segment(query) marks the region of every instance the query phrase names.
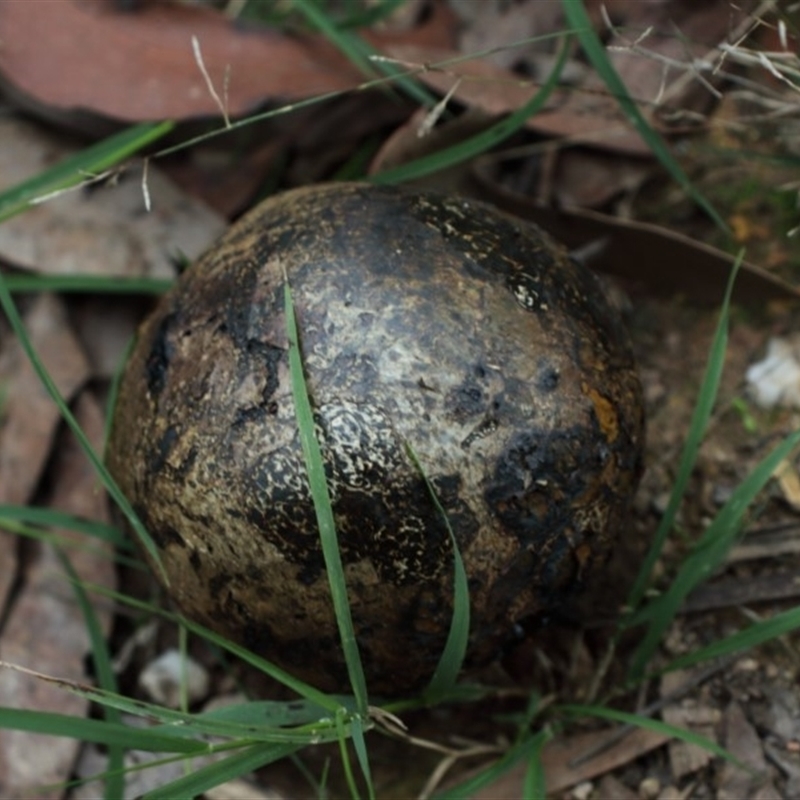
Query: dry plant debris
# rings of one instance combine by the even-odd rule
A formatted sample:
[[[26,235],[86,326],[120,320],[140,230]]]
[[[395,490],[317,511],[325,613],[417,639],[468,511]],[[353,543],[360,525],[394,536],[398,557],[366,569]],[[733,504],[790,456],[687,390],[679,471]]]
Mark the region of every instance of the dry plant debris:
[[[56,198],[0,226],[2,269],[44,274],[172,276],[176,251],[192,257],[262,191],[330,178],[355,164],[377,173],[478,133],[531,98],[552,67],[556,35],[564,24],[559,3],[453,0],[409,3],[401,25],[363,32],[372,45],[448,100],[429,135],[419,137],[430,112],[377,90],[338,97],[169,157],[151,160],[148,181],[154,212],[144,214],[140,166]],[[629,545],[609,566],[607,600],[553,631],[554,646],[529,641],[494,679],[583,700],[598,668],[620,598],[612,590],[628,580],[664,508],[707,354],[715,313],[676,296],[717,304],[732,260],[730,249],[679,192],[664,187],[661,171],[577,50],[550,105],[496,153],[428,180],[428,184],[472,193],[543,224],[580,251],[595,246],[593,266],[617,269],[617,290],[636,342],[649,410],[649,467],[630,522]],[[798,62],[795,11],[776,3],[586,1],[619,73],[645,114],[673,142],[691,179],[722,211],[748,261],[742,274],[720,401],[678,521],[687,540],[673,541],[658,569],[666,577],[701,527],[778,437],[800,425],[795,408],[760,409],[747,392],[745,376],[775,341],[794,342],[798,329],[798,229]],[[369,79],[317,33],[257,32],[235,25],[218,10],[175,2],[146,2],[125,14],[111,0],[60,0],[41,15],[35,3],[0,3],[0,28],[16,32],[0,49],[0,74],[9,106],[0,122],[0,190],[81,149],[74,130],[99,137],[118,121],[209,118],[223,110],[233,119],[260,108],[356,87]],[[652,732],[577,728],[557,737],[542,754],[551,796],[590,800],[640,797],[775,800],[800,796],[800,661],[797,636],[788,636],[720,668],[717,674],[668,703],[669,686],[649,687],[662,719],[702,732],[728,749],[749,771]],[[690,596],[663,644],[665,655],[681,654],[799,601],[800,581],[797,457],[777,471],[722,572]],[[97,520],[108,518],[96,481],[12,336],[0,321],[0,502],[58,508]],[[147,300],[43,295],[18,297],[35,349],[99,449],[107,383]],[[0,530],[0,659],[68,678],[85,681],[86,631],[51,545]],[[9,797],[103,769],[103,755],[84,747],[79,767],[76,743],[0,731],[0,795]],[[493,759],[506,731],[484,707],[409,718],[414,737]],[[439,762],[403,741],[385,755],[378,743],[375,773],[380,796],[417,793]],[[87,703],[21,673],[1,670],[0,704],[87,714]],[[214,796],[293,797],[308,787],[280,763]],[[111,588],[117,577],[107,553],[70,549],[81,578]],[[139,646],[128,626],[133,655],[121,676],[132,691],[147,651],[175,645],[175,633],[163,626],[152,643]],[[519,796],[525,771],[518,769],[474,797]],[[226,693],[230,680],[196,642],[194,655],[212,670],[212,696]],[[210,93],[190,40],[194,37],[217,99]],[[97,600],[103,626],[110,631],[114,609]],[[448,779],[476,762],[455,758]],[[19,107],[50,123],[45,127],[15,113]],[[329,749],[308,757],[320,773]],[[450,741],[454,731],[470,736],[471,745]],[[547,37],[510,48],[512,38]],[[130,783],[131,797],[152,787]],[[611,683],[625,666],[611,665]]]

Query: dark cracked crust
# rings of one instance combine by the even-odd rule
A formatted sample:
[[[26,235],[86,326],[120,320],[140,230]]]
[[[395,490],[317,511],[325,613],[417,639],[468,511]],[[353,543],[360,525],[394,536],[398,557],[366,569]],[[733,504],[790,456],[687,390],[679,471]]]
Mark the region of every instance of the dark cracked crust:
[[[370,687],[374,692],[397,693],[417,687],[429,679],[445,641],[452,611],[452,557],[448,532],[405,448],[410,444],[430,477],[455,531],[470,581],[472,612],[470,664],[491,659],[514,635],[516,622],[546,611],[607,556],[640,473],[643,433],[640,387],[625,334],[594,275],[579,267],[545,234],[477,202],[356,184],[339,184],[292,191],[264,202],[234,226],[178,283],[144,325],[123,378],[109,448],[109,467],[157,542],[171,583],[170,592],[185,613],[325,688],[343,689],[346,679],[296,427],[287,362],[283,285],[289,276],[301,334],[301,347],[328,475],[356,629]]]

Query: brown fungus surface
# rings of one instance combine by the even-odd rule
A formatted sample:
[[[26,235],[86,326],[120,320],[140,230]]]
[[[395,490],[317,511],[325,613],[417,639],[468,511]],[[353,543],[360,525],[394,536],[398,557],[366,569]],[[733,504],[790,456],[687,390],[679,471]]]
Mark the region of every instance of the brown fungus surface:
[[[337,184],[289,191],[254,208],[184,275],[144,324],[122,380],[108,452],[109,468],[151,532],[170,578],[170,594],[184,613],[325,689],[346,689],[347,683],[295,418],[288,365],[284,293],[285,275],[292,286],[307,380],[326,465],[356,631],[369,686],[376,693],[394,694],[419,688],[430,678],[446,639],[452,613],[453,557],[447,529],[405,447],[413,447],[453,526],[469,579],[472,620],[468,664],[487,662],[515,637],[519,622],[547,612],[603,562],[618,535],[641,470],[643,426],[640,386],[625,332],[597,280],[540,230],[475,201],[359,184]]]

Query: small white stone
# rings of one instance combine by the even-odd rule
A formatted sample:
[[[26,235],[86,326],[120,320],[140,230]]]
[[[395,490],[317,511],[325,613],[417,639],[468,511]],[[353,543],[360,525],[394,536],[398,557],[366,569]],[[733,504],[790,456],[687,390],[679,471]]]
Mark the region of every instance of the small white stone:
[[[140,674],[138,682],[139,686],[153,701],[170,708],[178,708],[180,705],[182,681],[186,681],[186,692],[189,704],[206,696],[209,689],[209,676],[206,669],[188,656],[184,657],[177,649],[169,649],[151,662]]]
[[[640,784],[638,788],[638,793],[642,800],[655,800],[659,795],[661,788],[660,781],[655,777],[646,777]]]
[[[594,784],[590,781],[586,781],[581,783],[580,783],[573,788],[571,794],[574,800],[588,800],[594,789]]]
[[[768,342],[766,358],[748,367],[746,374],[749,394],[756,404],[765,409],[771,409],[779,405],[789,407],[800,408],[800,340],[796,334],[791,339],[773,338]]]

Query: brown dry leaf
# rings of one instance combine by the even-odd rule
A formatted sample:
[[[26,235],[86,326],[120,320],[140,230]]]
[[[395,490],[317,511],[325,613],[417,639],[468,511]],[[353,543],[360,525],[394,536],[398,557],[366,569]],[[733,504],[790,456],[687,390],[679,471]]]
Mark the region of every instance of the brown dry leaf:
[[[63,678],[85,681],[84,660],[90,648],[85,621],[63,569],[51,546],[45,543],[31,546],[37,553],[27,565],[22,586],[9,612],[0,641],[0,659]],[[0,797],[61,797],[62,790],[42,791],[35,787],[66,781],[71,773],[79,746],[75,739],[48,737],[23,731],[0,730]],[[61,441],[53,467],[53,491],[48,506],[85,518],[108,521],[105,495],[99,490],[96,475],[71,434]],[[0,671],[0,705],[81,716],[87,712],[88,701],[30,675],[8,669]],[[67,531],[56,531],[60,536],[76,545],[75,549],[67,547],[65,551],[81,579],[112,589],[115,585],[114,565],[108,549],[82,535]],[[75,415],[94,447],[100,449],[103,438],[103,419],[99,404],[87,390],[76,401]],[[111,608],[102,606],[97,609],[102,628],[108,633],[111,623]]]
[[[449,0],[465,23],[459,41],[459,49],[464,53],[492,51],[486,58],[494,64],[507,69],[527,63],[529,54],[537,54],[550,49],[551,42],[547,40],[542,41],[535,38],[565,27],[561,3],[543,3],[536,0],[523,0],[510,4],[502,0],[484,0],[480,4],[470,0]],[[530,38],[522,47],[507,48],[507,43]]]
[[[0,72],[16,100],[37,110],[61,112],[86,111],[124,121],[181,119],[220,115],[220,107],[210,92],[193,53],[192,36],[197,39],[205,68],[230,117],[242,116],[269,100],[303,98],[353,88],[365,79],[358,69],[321,36],[289,36],[267,28],[238,24],[212,8],[180,3],[150,3],[133,13],[117,13],[109,4],[90,0],[61,0],[47,4],[47,13],[42,14],[39,2],[0,2],[0,30],[14,31],[14,36],[5,38],[0,53]],[[372,35],[372,42],[409,40],[441,44],[452,41],[453,16],[440,9],[421,28],[399,34]]]
[[[419,135],[429,118],[429,112],[421,108],[386,138],[371,164],[367,174],[374,175],[442,150],[480,133],[497,120],[478,109],[469,109],[455,118],[439,124],[425,135]],[[469,164],[465,162],[407,183],[414,187],[442,191],[460,192],[468,178]]]
[[[146,214],[140,164],[134,162],[117,180],[88,190],[74,190],[49,199],[0,225],[0,257],[18,266],[51,274],[86,274],[124,276],[175,277],[175,268],[172,259],[180,253],[195,258],[225,229],[226,222],[200,202],[185,196],[152,163],[148,169],[147,182],[153,210]],[[10,117],[0,120],[0,191],[34,175],[75,151],[55,135],[32,123]],[[0,18],[4,4],[0,3]]]
[[[199,145],[181,153],[181,158],[159,160],[159,167],[180,189],[191,197],[200,200],[225,219],[232,219],[244,211],[263,185],[270,170],[281,164],[290,143],[290,136],[279,136],[268,138],[251,151],[244,153],[237,148],[224,149]]]
[[[114,377],[140,323],[155,301],[150,297],[122,296],[80,295],[71,298],[69,303],[71,322],[90,363],[92,378],[109,380]]]
[[[662,713],[663,721],[674,726],[684,728],[716,742],[716,727],[721,717],[719,710],[715,708],[686,706],[678,704],[665,707]],[[680,740],[671,741],[668,747],[673,780],[678,781],[702,769],[713,759],[713,754],[701,747]],[[685,680],[687,675],[677,675],[681,680]]]
[[[588,752],[593,752],[615,736],[617,732],[598,731],[557,738],[547,744],[541,754],[548,795],[558,793],[578,784],[593,779],[629,762],[665,743],[669,738],[644,728],[635,728],[628,734],[586,761],[575,763]],[[520,797],[527,766],[522,764],[509,772],[493,783],[471,796],[471,800],[495,800],[502,798]]]
[[[0,362],[0,381],[6,392],[0,424],[0,503],[23,504],[32,496],[49,455],[60,415],[16,340],[5,343]],[[33,303],[25,316],[26,327],[32,343],[63,397],[70,399],[89,377],[89,368],[86,358],[68,325],[64,303],[54,296],[41,294]],[[0,610],[4,607],[17,570],[16,539],[0,529]]]
[[[542,198],[548,202],[555,201],[555,205],[562,207],[600,208],[621,193],[632,194],[654,173],[654,163],[648,159],[634,159],[621,157],[612,153],[574,149],[559,149],[552,182],[552,191]]]
[[[754,772],[749,772],[730,762],[724,762],[718,794],[719,800],[745,800],[754,796],[758,790],[762,790],[771,782],[767,773],[767,765],[759,735],[747,719],[740,705],[733,701],[726,709],[724,718],[725,728],[724,747],[736,758]]]

